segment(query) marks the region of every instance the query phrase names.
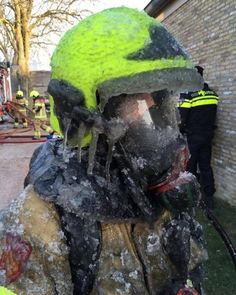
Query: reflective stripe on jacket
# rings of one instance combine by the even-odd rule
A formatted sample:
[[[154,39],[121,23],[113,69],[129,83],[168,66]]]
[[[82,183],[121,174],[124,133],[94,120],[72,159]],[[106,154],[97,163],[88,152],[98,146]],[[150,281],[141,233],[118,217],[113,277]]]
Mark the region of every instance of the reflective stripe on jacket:
[[[0,295],[16,295],[16,293],[14,293],[11,291],[1,286],[0,287]]]
[[[217,95],[214,91],[210,90],[204,91],[206,90],[201,90],[199,91],[190,93],[190,95],[186,94],[186,96],[183,94],[181,95],[180,100],[178,103],[178,107],[181,108],[189,108],[207,105],[217,105],[219,99]]]

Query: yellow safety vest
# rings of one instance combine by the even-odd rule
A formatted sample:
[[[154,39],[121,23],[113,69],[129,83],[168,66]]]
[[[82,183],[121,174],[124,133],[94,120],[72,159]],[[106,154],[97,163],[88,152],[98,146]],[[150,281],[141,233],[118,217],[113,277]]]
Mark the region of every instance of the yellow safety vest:
[[[211,105],[217,105],[219,100],[219,98],[215,92],[211,90],[199,90],[201,91],[192,92],[191,97],[187,97],[182,100],[179,101],[177,105],[177,107],[182,108],[190,108],[202,106]]]
[[[0,287],[0,295],[16,295],[18,294],[14,293],[11,291],[1,286]]]

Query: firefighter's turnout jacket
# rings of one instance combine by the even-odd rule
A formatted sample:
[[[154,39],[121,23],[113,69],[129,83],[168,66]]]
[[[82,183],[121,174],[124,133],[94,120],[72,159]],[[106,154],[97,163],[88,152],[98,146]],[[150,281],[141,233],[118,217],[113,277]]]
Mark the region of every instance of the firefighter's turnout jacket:
[[[23,98],[23,93],[22,91],[18,91],[16,97],[16,102],[18,105],[17,110],[15,114],[15,118],[14,127],[18,127],[20,121],[21,123],[22,121],[23,127],[27,127],[28,125],[27,119],[27,115],[28,99],[27,100],[24,96]]]
[[[34,101],[33,109],[35,114],[35,119],[46,120],[47,118],[46,111],[45,102],[44,98],[38,97],[39,98],[35,98]]]
[[[181,126],[182,131],[188,135],[194,134],[198,134],[203,136],[208,135],[206,136],[213,135],[215,124],[216,115],[218,100],[219,100],[218,96],[214,91],[210,89],[207,83],[204,83],[203,89],[198,91],[185,93],[181,93],[179,102],[178,107],[180,112],[181,120]]]

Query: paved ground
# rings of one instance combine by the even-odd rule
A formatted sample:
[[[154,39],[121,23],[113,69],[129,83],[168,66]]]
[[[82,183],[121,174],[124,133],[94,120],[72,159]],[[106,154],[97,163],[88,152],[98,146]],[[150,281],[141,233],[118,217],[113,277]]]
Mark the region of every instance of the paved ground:
[[[17,197],[23,189],[24,179],[27,173],[28,169],[29,162],[33,152],[41,143],[33,142],[31,143],[3,144],[0,144],[0,209],[1,209],[7,206],[11,200]],[[3,126],[3,124],[0,128],[0,136],[2,132],[9,131],[9,126]],[[28,136],[32,134],[32,132],[28,132]]]

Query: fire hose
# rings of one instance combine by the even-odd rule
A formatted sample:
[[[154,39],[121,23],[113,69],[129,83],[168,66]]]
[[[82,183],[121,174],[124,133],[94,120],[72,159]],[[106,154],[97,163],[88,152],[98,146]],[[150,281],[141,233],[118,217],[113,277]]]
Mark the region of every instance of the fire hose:
[[[208,219],[210,221],[214,228],[220,236],[224,243],[230,255],[236,270],[236,249],[228,235],[220,223],[210,210],[208,208],[203,201],[200,205],[204,214]]]
[[[27,116],[23,114],[18,110],[23,106],[20,104],[15,102],[9,101],[7,101],[7,102],[3,104],[4,111],[12,118],[15,119],[15,115],[17,114],[20,115],[21,118],[26,119],[29,123],[30,125],[34,126],[34,122],[33,118],[34,114],[32,110],[25,106],[24,107],[26,110],[29,115],[30,113],[30,116]]]
[[[28,132],[33,129],[35,125],[33,117],[34,115],[33,111],[26,107],[24,107],[29,115],[28,116],[19,111],[19,109],[23,106],[18,103],[10,101],[7,101],[7,102],[3,104],[3,108],[6,113],[12,118],[15,119],[15,115],[17,114],[23,119],[27,120],[28,124],[29,123],[30,127],[23,130],[13,130],[5,132],[0,132],[0,144],[4,144],[29,143],[41,142],[45,142],[46,140],[45,136],[43,136],[43,138],[31,140],[31,135],[18,136],[14,135],[17,133],[19,134]],[[6,140],[9,138],[21,138],[21,140]],[[42,120],[42,124],[46,123]],[[22,141],[22,138],[26,138],[24,139]]]

